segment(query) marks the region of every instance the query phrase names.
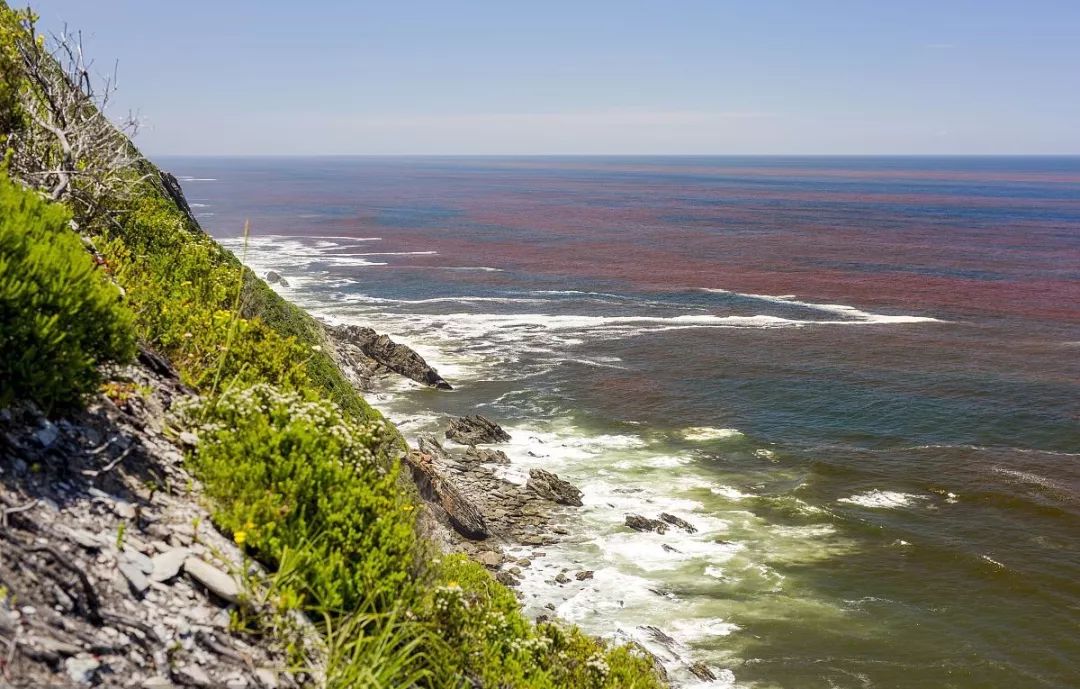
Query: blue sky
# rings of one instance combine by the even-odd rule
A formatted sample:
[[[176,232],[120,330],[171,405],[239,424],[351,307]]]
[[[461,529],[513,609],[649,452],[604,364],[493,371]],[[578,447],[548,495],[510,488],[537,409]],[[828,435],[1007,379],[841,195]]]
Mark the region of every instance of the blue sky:
[[[1080,153],[1080,2],[908,1],[670,1],[417,2],[275,1],[40,0],[34,4],[45,28],[78,27],[101,67],[119,59],[119,107],[136,109],[147,125],[137,142],[151,154],[767,154]]]

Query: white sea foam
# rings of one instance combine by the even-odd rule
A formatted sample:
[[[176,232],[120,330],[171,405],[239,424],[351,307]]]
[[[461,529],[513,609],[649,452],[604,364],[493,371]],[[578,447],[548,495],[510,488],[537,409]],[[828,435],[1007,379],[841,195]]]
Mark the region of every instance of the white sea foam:
[[[873,313],[859,309],[853,306],[838,304],[826,304],[796,300],[793,295],[784,295],[780,296],[748,293],[741,293],[728,290],[713,288],[703,288],[702,291],[732,295],[750,299],[784,305],[798,306],[817,311],[836,314],[848,317],[852,322],[863,323],[897,323],[942,322],[937,318],[903,315],[890,315]],[[850,321],[820,321],[828,324],[844,323]]]
[[[927,497],[913,494],[894,491],[871,490],[871,491],[839,499],[838,502],[852,504],[862,507],[888,509],[909,506],[925,499]]]
[[[685,439],[693,441],[706,441],[742,437],[743,435],[739,430],[732,428],[720,428],[699,426],[701,427],[689,427],[682,430],[681,434]]]
[[[199,178],[191,176],[180,176],[178,179],[185,182],[213,182],[218,180],[215,178]]]
[[[755,497],[751,494],[745,493],[731,486],[715,486],[710,488],[710,493],[735,501],[751,497]]]

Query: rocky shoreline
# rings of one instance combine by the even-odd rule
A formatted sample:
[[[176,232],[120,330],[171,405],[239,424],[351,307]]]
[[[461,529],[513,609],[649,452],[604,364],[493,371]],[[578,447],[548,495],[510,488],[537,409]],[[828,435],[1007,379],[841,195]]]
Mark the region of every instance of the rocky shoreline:
[[[497,446],[512,439],[495,421],[479,415],[448,418],[442,439],[430,433],[417,436],[416,448],[409,451],[403,460],[424,501],[428,535],[447,552],[460,552],[488,568],[496,579],[514,590],[521,584],[526,570],[548,556],[545,548],[556,545],[565,538],[574,537],[570,527],[577,519],[573,511],[583,506],[582,491],[553,472],[533,467],[524,485],[508,479],[506,471],[512,460]],[[448,390],[453,388],[417,353],[368,328],[353,326],[327,326],[327,334],[336,359],[349,376],[365,391],[377,391],[384,376],[402,375],[430,387]],[[639,627],[647,646],[629,638],[622,639],[657,660],[657,666],[677,669],[703,683],[715,682],[719,677],[706,665],[686,658],[686,650],[657,626]],[[625,515],[625,527],[633,531],[665,533],[672,528],[695,534],[695,525],[676,515],[661,512],[653,518],[631,513]],[[553,588],[588,585],[595,572],[582,568],[547,567],[544,574],[555,571],[545,583]],[[541,613],[537,620],[547,619],[548,614]],[[665,550],[679,552],[665,543]],[[393,351],[392,359],[383,353]]]

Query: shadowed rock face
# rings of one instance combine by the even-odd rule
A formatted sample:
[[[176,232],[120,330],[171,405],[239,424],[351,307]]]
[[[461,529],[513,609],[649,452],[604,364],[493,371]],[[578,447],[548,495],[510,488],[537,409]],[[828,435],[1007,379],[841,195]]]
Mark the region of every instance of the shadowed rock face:
[[[464,417],[451,419],[450,426],[445,435],[449,439],[464,445],[473,445],[489,443],[505,442],[510,440],[511,436],[496,423],[480,415],[471,415]]]
[[[457,532],[469,539],[484,539],[490,536],[490,532],[480,511],[453,483],[445,478],[435,467],[435,456],[421,451],[412,451],[404,458],[403,463],[408,467],[422,497],[429,502],[441,508],[445,513],[450,523]]]
[[[526,487],[541,496],[560,504],[576,506],[582,506],[582,492],[570,483],[560,478],[556,474],[540,469],[532,469]]]
[[[397,373],[420,383],[439,389],[450,390],[452,386],[446,381],[418,354],[409,347],[392,341],[388,336],[379,334],[371,328],[352,325],[327,326],[326,331],[334,343],[341,358],[361,360],[339,361],[344,367],[354,369],[364,369],[368,377],[382,369]]]

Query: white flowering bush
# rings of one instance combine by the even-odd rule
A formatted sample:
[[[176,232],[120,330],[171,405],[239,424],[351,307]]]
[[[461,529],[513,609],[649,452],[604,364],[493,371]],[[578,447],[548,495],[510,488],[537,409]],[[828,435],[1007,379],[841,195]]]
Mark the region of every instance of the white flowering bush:
[[[181,411],[201,439],[192,460],[213,503],[215,521],[262,561],[274,567],[287,549],[294,558],[301,596],[322,610],[352,611],[364,604],[389,609],[412,584],[417,544],[414,505],[397,483],[398,464],[384,454],[386,427],[382,420],[359,422],[347,418],[335,404],[263,384],[226,392],[215,401]]]

